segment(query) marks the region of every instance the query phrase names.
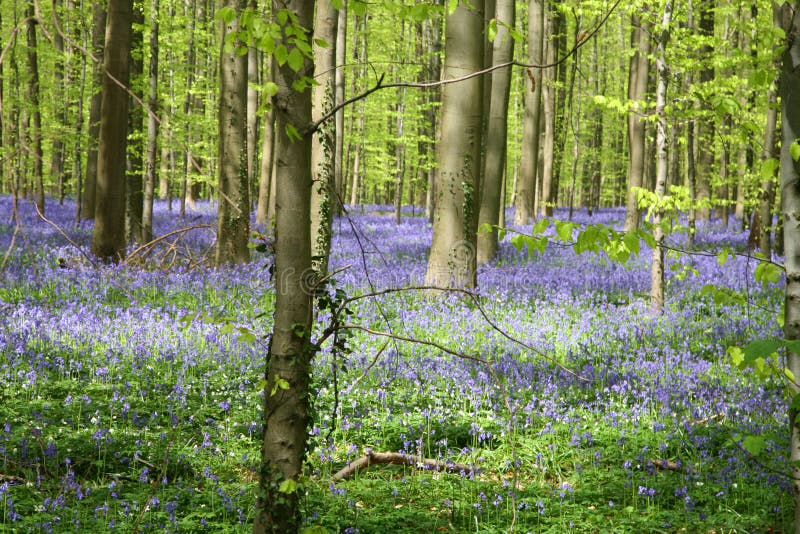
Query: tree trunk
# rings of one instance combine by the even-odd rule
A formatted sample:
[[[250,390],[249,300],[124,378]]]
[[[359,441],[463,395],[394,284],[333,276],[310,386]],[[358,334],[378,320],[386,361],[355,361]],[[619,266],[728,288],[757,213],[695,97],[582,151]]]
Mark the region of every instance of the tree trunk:
[[[236,15],[232,21],[222,25],[221,46],[219,65],[220,78],[218,112],[218,228],[215,261],[216,265],[249,261],[249,218],[250,210],[247,168],[247,97],[248,63],[247,55],[238,54],[235,49],[243,44],[237,38],[231,47],[225,47],[225,36],[239,32],[239,18],[246,5],[245,0],[226,0],[224,6],[235,9]]]
[[[511,80],[511,68],[493,71],[491,78],[486,147],[486,152],[483,164],[483,181],[478,224],[498,225],[500,213],[504,203],[501,195],[506,161],[508,109]],[[508,62],[513,58],[514,41],[506,27],[515,28],[515,4],[513,0],[498,0],[496,6],[497,32],[494,39],[491,63],[495,65]],[[495,258],[498,248],[498,235],[496,227],[487,232],[480,232],[477,237],[477,261],[480,266]]]
[[[82,213],[84,188],[82,183],[83,179],[82,161],[83,153],[83,147],[80,140],[82,139],[83,131],[84,112],[83,111],[86,82],[87,58],[85,54],[80,53],[80,72],[78,86],[78,91],[74,103],[76,110],[75,114],[73,155],[74,175],[76,181],[75,226],[79,224],[82,217]],[[86,34],[76,25],[76,32],[75,42],[78,43],[81,35],[83,36],[83,47],[88,48]],[[67,0],[67,9],[73,8],[73,4],[72,0]],[[83,12],[83,0],[80,1],[79,9]],[[77,46],[71,53],[77,55]]]
[[[55,120],[57,129],[52,141],[52,145],[50,165],[50,175],[58,184],[59,205],[63,204],[66,186],[64,169],[65,153],[65,146],[64,142],[67,132],[67,116],[69,104],[64,93],[65,87],[69,87],[69,75],[65,84],[65,54],[64,39],[60,32],[55,32],[53,36],[53,43],[56,53],[56,57],[54,65],[54,100],[57,107],[55,114]],[[63,0],[53,0],[53,10],[59,17],[63,15]]]
[[[544,130],[542,176],[538,210],[542,216],[551,216],[553,207],[551,201],[553,194],[554,153],[555,147],[555,99],[554,76],[551,68],[545,72],[540,81],[542,86],[542,104],[544,116]],[[547,16],[546,23],[549,29],[545,31],[551,38],[546,44],[546,63],[551,64],[555,62],[556,56],[556,47],[552,39],[552,18]]]
[[[800,340],[800,160],[792,155],[792,151],[797,149],[800,137],[800,2],[794,1],[793,19],[787,30],[787,47],[783,54],[783,66],[780,86],[782,119],[781,124],[782,138],[780,158],[782,209],[785,224],[784,230],[785,266],[786,272],[784,334],[787,340]],[[796,404],[792,401],[789,413],[791,432],[790,450],[791,474],[793,486],[795,532],[800,526],[800,426]],[[794,377],[800,377],[800,353],[788,352],[787,367]],[[796,382],[790,379],[789,386],[795,397],[800,391]]]
[[[92,82],[93,91],[90,105],[87,147],[87,158],[81,214],[83,219],[94,219],[95,215],[98,163],[98,150],[100,130],[102,97],[102,88],[105,78],[103,71],[105,37],[107,14],[103,2],[94,2],[92,26],[92,52],[98,61],[94,63]]]
[[[342,212],[342,204],[344,200],[344,109],[340,109],[335,113],[334,124],[335,131],[333,164],[334,186],[334,193],[332,207],[332,216],[339,216]],[[347,7],[345,2],[338,11],[336,33],[335,56],[336,71],[334,77],[335,88],[334,93],[334,102],[337,106],[344,101],[346,52]]]
[[[274,110],[270,109],[267,113],[263,122],[262,143],[258,196],[255,223],[264,225],[268,224],[269,219],[268,214],[269,209],[274,155]]]
[[[27,54],[28,66],[30,70],[27,94],[26,96],[31,107],[32,125],[29,133],[32,146],[32,152],[35,184],[36,190],[36,204],[41,212],[45,213],[45,199],[43,173],[43,153],[42,146],[39,71],[38,60],[36,30],[37,21],[34,17],[34,3],[30,1],[27,8]]]
[[[631,37],[631,45],[634,50],[634,54],[630,60],[628,88],[628,98],[634,105],[628,116],[627,127],[629,152],[628,177],[628,187],[626,201],[626,214],[624,228],[626,232],[639,228],[640,214],[636,189],[643,186],[645,167],[646,124],[645,116],[646,110],[647,87],[649,64],[648,56],[650,49],[650,36],[649,31],[637,12],[631,15],[632,32]]]
[[[441,126],[433,235],[426,276],[426,284],[447,287],[474,287],[476,283],[476,241],[477,211],[479,206],[478,187],[481,160],[482,96],[482,82],[478,76],[465,81],[444,86],[442,94]],[[445,33],[444,79],[455,78],[481,70],[483,63],[483,4],[479,2],[471,7],[461,3],[446,16]]]
[[[714,157],[714,123],[711,119],[700,116],[696,121],[695,133],[697,158],[696,163],[696,198],[699,205],[697,209],[697,218],[704,221],[709,221],[711,212],[711,176],[713,171]],[[699,34],[709,40],[714,38],[714,12],[715,0],[700,0],[699,5],[699,22],[698,26]],[[701,85],[711,83],[714,79],[714,69],[713,65],[714,47],[706,42],[699,50],[699,58],[704,66],[699,73],[699,81]],[[698,104],[701,113],[711,111],[711,102],[703,98]]]
[[[126,217],[126,232],[128,240],[138,243],[143,243],[142,226],[142,219],[144,198],[143,181],[143,157],[144,149],[143,122],[144,117],[142,106],[131,98],[129,119],[129,133],[130,139],[128,143],[126,163],[127,168]],[[143,100],[143,86],[141,82],[143,71],[143,53],[131,54],[130,65],[131,91]],[[133,16],[132,50],[143,50],[143,10],[140,4],[135,2]]]
[[[427,102],[426,123],[429,129],[430,137],[435,142],[428,145],[427,159],[430,163],[427,173],[427,183],[425,205],[425,215],[427,220],[432,223],[434,218],[434,210],[437,197],[436,190],[436,183],[437,169],[433,163],[436,159],[436,148],[439,138],[439,130],[438,115],[436,105],[441,102],[441,92],[438,88],[429,92]],[[441,31],[442,24],[440,19],[435,14],[432,19],[426,22],[424,28],[430,48],[426,63],[428,74],[428,80],[440,80],[442,75],[441,54],[441,42],[442,38]],[[443,0],[436,0],[435,4],[443,6]]]
[[[150,242],[153,237],[153,204],[158,165],[157,161],[159,124],[157,119],[159,111],[158,86],[158,60],[159,50],[158,46],[159,24],[159,0],[151,0],[150,13],[150,46],[148,111],[144,195],[144,202],[142,216],[142,242]]]
[[[665,54],[666,46],[670,36],[670,25],[672,13],[672,0],[666,0],[660,30],[657,36],[656,66],[658,79],[656,93],[656,141],[657,163],[654,190],[658,204],[666,194],[668,162],[668,128],[665,108],[667,103],[667,89],[669,78],[669,73]],[[656,243],[652,252],[651,275],[651,305],[654,312],[662,312],[665,303],[664,288],[664,270],[665,252],[663,247],[665,238],[665,232],[662,224],[665,213],[663,207],[657,205],[653,211],[653,237]]]
[[[395,150],[395,221],[397,225],[401,222],[401,215],[403,192],[405,169],[405,151],[404,128],[406,92],[406,88],[400,88],[400,95],[398,101],[396,112],[396,138],[394,150]],[[411,201],[413,204],[413,197]]]
[[[270,341],[264,393],[264,431],[258,496],[253,530],[254,534],[299,532],[301,524],[297,483],[301,474],[310,420],[309,382],[312,351],[309,344],[313,303],[306,277],[312,268],[310,229],[311,159],[311,135],[304,135],[299,139],[289,139],[286,125],[294,125],[301,133],[311,120],[311,96],[309,90],[299,93],[292,87],[292,82],[314,74],[313,60],[305,58],[302,68],[296,73],[287,63],[280,67],[273,61],[274,80],[278,87],[275,104],[276,117],[277,199],[275,251],[275,278],[277,282],[273,332]],[[273,0],[273,10],[286,9],[295,14],[300,27],[311,28],[315,3],[307,0]]]
[[[189,10],[189,24],[187,30],[188,36],[187,63],[186,95],[184,100],[185,140],[186,145],[183,149],[183,174],[181,178],[179,217],[184,218],[188,204],[190,209],[194,209],[194,198],[190,176],[193,169],[192,165],[193,157],[191,152],[192,136],[193,129],[190,114],[192,110],[193,98],[192,92],[194,81],[196,60],[195,41],[195,30],[197,15],[196,0],[186,3]]]
[[[246,157],[247,179],[249,190],[249,198],[254,200],[258,198],[259,184],[256,174],[256,161],[258,154],[257,148],[259,113],[259,99],[256,87],[259,82],[259,52],[255,47],[249,46],[247,57],[247,76],[248,80],[247,93],[247,142]],[[257,0],[249,0],[249,9],[256,14],[258,9]]]
[[[333,170],[335,121],[328,121],[322,125],[313,137],[311,157],[313,184],[311,194],[311,231],[312,247],[311,252],[315,269],[324,276],[327,270],[331,239],[332,212],[331,207],[334,182]],[[314,114],[320,116],[332,109],[334,99],[336,58],[335,49],[338,14],[330,0],[318,0],[314,30],[314,44],[315,80],[318,84],[312,88],[312,108]],[[324,41],[326,46],[321,46],[318,41]]]
[[[107,11],[107,26],[103,65],[105,73],[103,77],[101,115],[97,164],[97,181],[95,221],[91,245],[93,254],[106,261],[118,261],[125,253],[125,167],[119,163],[124,162],[126,153],[129,97],[124,88],[119,85],[127,86],[129,77],[129,63],[133,9],[133,0],[109,0]]]
[[[535,195],[537,171],[539,166],[540,120],[543,80],[543,69],[530,69],[527,73],[531,89],[524,91],[524,105],[523,132],[519,175],[515,195],[514,225],[526,224],[528,220],[536,215]],[[544,44],[544,15],[545,11],[544,0],[528,0],[528,62],[532,64],[542,64]]]

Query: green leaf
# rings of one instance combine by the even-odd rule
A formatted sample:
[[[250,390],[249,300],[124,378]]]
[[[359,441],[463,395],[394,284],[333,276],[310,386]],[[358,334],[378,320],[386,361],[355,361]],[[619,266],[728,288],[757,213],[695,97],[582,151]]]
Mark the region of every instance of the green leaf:
[[[487,28],[487,37],[489,42],[494,42],[498,31],[497,26],[497,20],[493,18],[490,21]]]
[[[304,61],[304,57],[302,53],[299,48],[293,48],[289,54],[287,59],[288,63],[291,69],[297,72],[303,67]]]
[[[287,124],[285,130],[288,138],[292,141],[299,141],[302,137],[296,128],[292,124]]]
[[[285,26],[289,16],[289,14],[288,10],[284,9],[279,11],[276,15],[276,19],[281,26]]]
[[[328,48],[329,44],[326,40],[322,39],[314,39],[315,44],[321,48]]]
[[[800,139],[796,139],[789,147],[790,156],[795,162],[800,161]]]
[[[295,480],[291,479],[286,479],[281,482],[279,486],[278,491],[285,494],[291,494],[295,492],[297,488],[297,484]]]
[[[727,355],[733,365],[737,367],[741,367],[744,362],[744,357],[743,352],[741,348],[736,346],[730,346],[727,350]]]
[[[765,438],[758,436],[746,436],[742,441],[741,446],[753,456],[757,456],[764,450],[766,446],[766,442]]]
[[[780,280],[783,270],[778,265],[764,261],[764,262],[759,263],[754,272],[755,279],[765,285],[772,283],[776,283]]]
[[[548,227],[550,223],[550,219],[539,219],[533,226],[531,233],[533,235],[540,234],[544,232]]]
[[[556,233],[561,241],[568,242],[572,240],[572,232],[574,227],[574,223],[558,221],[555,223]]]
[[[745,346],[743,350],[743,359],[744,363],[749,363],[761,358],[766,358],[774,354],[785,343],[781,340],[773,339],[758,339],[752,341]]]
[[[456,9],[458,5],[458,0],[448,0],[447,9],[447,11],[448,15],[452,15]]]
[[[289,390],[290,386],[289,382],[285,379],[276,374],[274,378],[274,381],[272,389],[269,396],[274,396],[278,390]]]
[[[284,45],[278,45],[274,51],[274,55],[275,59],[279,66],[283,66],[286,62],[288,58],[288,51]]]
[[[767,181],[773,178],[776,172],[779,167],[779,160],[775,158],[768,158],[763,161],[761,167],[761,175],[762,181]]]
[[[729,258],[729,251],[727,248],[723,248],[717,255],[717,261],[720,266],[724,266],[727,262]]]
[[[477,234],[487,234],[491,233],[493,229],[493,225],[489,223],[484,223],[479,226]]]
[[[640,240],[638,234],[634,231],[627,231],[623,237],[623,241],[628,251],[629,251],[633,254],[638,254],[640,250]]]
[[[226,6],[219,9],[215,14],[215,20],[222,21],[226,24],[230,24],[232,22],[236,19],[236,12],[234,8],[229,6]]]
[[[340,10],[342,9],[344,4],[344,0],[331,0],[331,4],[335,9]]]
[[[237,338],[237,341],[244,343],[252,344],[257,340],[257,336],[255,335],[253,331],[246,327],[241,326],[237,328],[239,334]]]
[[[264,95],[266,98],[270,98],[278,94],[278,85],[273,82],[266,82],[264,85]]]

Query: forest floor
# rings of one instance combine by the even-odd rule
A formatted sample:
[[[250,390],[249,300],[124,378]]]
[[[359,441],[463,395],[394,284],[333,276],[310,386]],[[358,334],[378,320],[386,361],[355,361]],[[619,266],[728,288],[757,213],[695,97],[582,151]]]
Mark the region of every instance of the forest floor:
[[[302,505],[309,532],[789,532],[792,512],[788,472],[787,402],[783,384],[768,367],[741,370],[729,356],[753,339],[778,337],[783,282],[755,281],[757,260],[732,254],[723,262],[717,254],[724,246],[743,253],[747,242],[736,220],[727,229],[713,223],[699,228],[694,252],[669,255],[665,311],[655,315],[649,308],[649,248],[620,266],[601,253],[574,254],[573,248],[552,243],[543,254],[519,251],[504,240],[497,261],[480,269],[475,295],[386,290],[423,285],[431,230],[426,220],[408,211],[398,226],[387,208],[372,205],[336,221],[331,266],[339,296],[354,297],[347,322],[353,326],[341,352],[326,344],[314,362],[314,414]],[[120,266],[97,266],[89,258],[90,224],[73,225],[74,204],[49,202],[46,223],[26,201],[20,205],[20,227],[8,222],[11,200],[0,196],[0,477],[0,532],[246,532],[251,531],[261,435],[262,380],[274,293],[267,255],[256,253],[249,265],[214,270],[202,264],[213,242],[214,207],[205,204],[182,220],[157,202],[155,235],[190,226]],[[385,452],[412,459],[404,465],[372,465],[338,481],[333,475],[365,455]],[[574,221],[619,226],[625,213],[609,208],[591,217],[579,210]],[[318,314],[317,332],[331,320],[328,312]],[[673,235],[670,244],[685,248],[685,236]]]

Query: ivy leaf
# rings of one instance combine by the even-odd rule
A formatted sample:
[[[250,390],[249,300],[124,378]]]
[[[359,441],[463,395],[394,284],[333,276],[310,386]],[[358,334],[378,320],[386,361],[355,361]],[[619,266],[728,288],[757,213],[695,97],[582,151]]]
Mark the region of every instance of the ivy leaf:
[[[791,157],[795,162],[800,161],[800,139],[797,139],[789,146],[789,150]]]
[[[297,488],[297,482],[292,479],[287,479],[282,481],[279,486],[278,491],[285,494],[291,494],[295,492]]]
[[[278,390],[289,390],[290,386],[289,382],[285,379],[276,374],[274,380],[273,386],[269,396],[274,396]]]

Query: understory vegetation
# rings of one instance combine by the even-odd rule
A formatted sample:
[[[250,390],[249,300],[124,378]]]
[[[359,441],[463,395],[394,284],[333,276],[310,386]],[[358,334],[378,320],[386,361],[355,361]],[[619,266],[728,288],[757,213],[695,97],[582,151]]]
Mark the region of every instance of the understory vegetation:
[[[789,530],[792,518],[785,391],[778,380],[732,365],[727,349],[760,338],[780,336],[781,282],[755,282],[756,259],[732,255],[722,266],[715,253],[726,246],[745,254],[747,237],[733,219],[727,229],[713,223],[699,228],[694,253],[670,254],[664,314],[651,314],[649,300],[649,248],[622,266],[599,254],[575,255],[572,248],[552,242],[543,254],[518,251],[505,239],[497,261],[480,269],[476,294],[384,290],[423,284],[432,230],[423,216],[409,207],[398,225],[386,206],[359,206],[335,222],[329,294],[353,299],[341,333],[346,339],[335,352],[329,340],[314,361],[312,419],[302,509],[310,532],[718,532],[780,532]],[[47,224],[26,201],[20,205],[20,225],[0,223],[0,532],[249,532],[252,526],[262,434],[262,385],[274,297],[269,254],[258,254],[250,264],[212,270],[201,261],[213,245],[215,205],[202,204],[183,221],[156,203],[155,235],[190,226],[117,266],[93,265],[67,238],[86,251],[92,228],[73,224],[74,205],[49,203]],[[338,481],[332,475],[369,452],[401,452],[415,458],[406,465],[372,465]],[[575,222],[622,226],[624,209],[603,209],[591,216],[576,211]],[[765,439],[756,455],[742,444],[751,435]],[[319,312],[315,337],[331,323],[329,312]],[[714,299],[708,284],[729,290],[730,299]],[[685,235],[670,236],[671,247],[686,248]],[[0,213],[11,213],[11,198],[0,196]],[[444,470],[426,468],[421,459],[437,460]]]

